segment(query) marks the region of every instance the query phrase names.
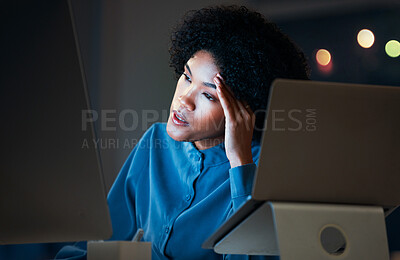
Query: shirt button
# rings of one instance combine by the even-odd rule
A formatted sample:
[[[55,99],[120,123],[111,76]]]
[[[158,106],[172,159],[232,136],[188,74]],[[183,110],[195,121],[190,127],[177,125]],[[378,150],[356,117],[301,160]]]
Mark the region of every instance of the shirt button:
[[[169,227],[166,227],[165,229],[165,233],[169,233]]]
[[[185,200],[188,201],[191,199],[191,195],[189,194],[188,194],[185,196]]]

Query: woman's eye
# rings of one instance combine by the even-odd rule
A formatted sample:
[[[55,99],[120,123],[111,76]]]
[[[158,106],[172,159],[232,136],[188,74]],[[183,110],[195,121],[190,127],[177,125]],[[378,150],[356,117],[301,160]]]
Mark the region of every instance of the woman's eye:
[[[215,99],[211,96],[211,95],[207,93],[203,93],[206,98],[212,101]]]
[[[186,81],[191,82],[191,80],[189,76],[185,73],[182,74],[185,76],[185,80],[188,80]]]

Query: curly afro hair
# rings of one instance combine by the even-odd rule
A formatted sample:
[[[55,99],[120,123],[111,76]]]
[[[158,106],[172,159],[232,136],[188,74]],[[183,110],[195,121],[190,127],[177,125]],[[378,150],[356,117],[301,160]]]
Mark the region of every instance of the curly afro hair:
[[[170,66],[174,69],[177,80],[183,72],[185,63],[199,50],[208,51],[214,58],[224,80],[231,88],[236,98],[247,102],[256,114],[256,129],[262,129],[270,85],[275,78],[308,79],[309,69],[303,52],[284,34],[280,31],[276,24],[269,21],[259,13],[250,10],[243,6],[215,6],[187,12],[172,34],[171,38],[170,57]]]

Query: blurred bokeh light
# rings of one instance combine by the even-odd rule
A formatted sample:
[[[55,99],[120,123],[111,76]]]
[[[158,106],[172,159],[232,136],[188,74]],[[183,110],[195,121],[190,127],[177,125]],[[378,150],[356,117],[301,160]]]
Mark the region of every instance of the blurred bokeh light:
[[[361,30],[360,30],[357,36],[357,40],[359,45],[364,48],[369,48],[373,45],[375,40],[375,36],[374,36],[373,32],[367,29],[363,29]]]
[[[400,54],[400,43],[396,40],[391,40],[387,42],[385,46],[385,50],[388,56],[395,58],[399,56]]]
[[[331,55],[329,51],[325,49],[319,49],[316,54],[316,59],[319,65],[326,66],[331,62]]]

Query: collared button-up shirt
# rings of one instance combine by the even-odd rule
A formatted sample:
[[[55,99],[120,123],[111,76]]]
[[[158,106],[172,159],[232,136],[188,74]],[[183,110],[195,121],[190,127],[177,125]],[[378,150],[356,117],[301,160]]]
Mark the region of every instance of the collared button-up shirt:
[[[213,250],[201,248],[202,243],[236,210],[247,200],[251,193],[254,176],[259,154],[260,144],[256,141],[252,141],[252,154],[254,163],[232,168],[226,156],[224,142],[206,150],[199,150],[190,142],[177,142],[166,133],[166,123],[156,123],[147,131],[128,157],[110,191],[108,198],[109,207],[112,221],[113,233],[111,240],[131,240],[138,228],[142,228],[144,232],[143,240],[152,242],[152,259],[180,259],[184,260],[207,259],[250,259],[248,256],[225,256],[216,254]],[[251,257],[252,259],[276,259],[265,257]]]

